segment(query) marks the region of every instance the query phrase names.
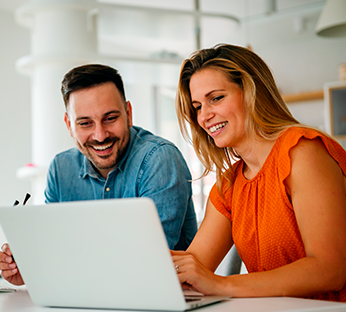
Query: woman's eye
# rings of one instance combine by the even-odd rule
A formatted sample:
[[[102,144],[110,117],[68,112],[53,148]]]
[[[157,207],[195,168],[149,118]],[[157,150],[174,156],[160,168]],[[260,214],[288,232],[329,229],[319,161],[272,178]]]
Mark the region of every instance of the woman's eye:
[[[195,110],[200,110],[201,109],[201,105],[196,103],[195,104],[194,102],[193,107]]]
[[[215,97],[214,97],[212,101],[214,102],[217,101],[215,102],[219,101],[225,97],[223,96],[217,96]]]

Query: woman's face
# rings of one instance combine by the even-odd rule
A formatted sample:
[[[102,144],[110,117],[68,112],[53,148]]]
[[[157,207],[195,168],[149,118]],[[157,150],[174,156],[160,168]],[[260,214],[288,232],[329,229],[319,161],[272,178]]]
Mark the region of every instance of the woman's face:
[[[190,88],[192,104],[196,110],[198,124],[213,138],[216,145],[221,148],[228,147],[232,147],[236,149],[244,140],[245,136],[245,126],[246,114],[243,102],[243,93],[240,87],[236,84],[230,81],[224,73],[215,69],[207,68],[193,74],[190,81]]]

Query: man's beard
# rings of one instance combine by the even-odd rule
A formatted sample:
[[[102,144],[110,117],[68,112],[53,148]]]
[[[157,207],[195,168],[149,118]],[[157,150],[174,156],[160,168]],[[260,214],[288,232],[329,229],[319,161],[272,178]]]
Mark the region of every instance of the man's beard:
[[[112,168],[116,167],[123,158],[127,150],[130,140],[130,130],[127,136],[122,139],[122,140],[118,137],[106,138],[103,142],[93,141],[89,141],[84,144],[82,148],[80,144],[78,144],[79,149],[85,157],[87,157],[93,165],[96,170],[112,169]],[[112,147],[109,147],[114,149],[113,153],[108,155],[96,155],[89,150],[93,150],[92,146],[98,146],[112,143]],[[99,161],[100,158],[104,160],[111,159],[107,162]],[[123,146],[125,139],[127,142]],[[120,144],[117,146],[115,145]]]

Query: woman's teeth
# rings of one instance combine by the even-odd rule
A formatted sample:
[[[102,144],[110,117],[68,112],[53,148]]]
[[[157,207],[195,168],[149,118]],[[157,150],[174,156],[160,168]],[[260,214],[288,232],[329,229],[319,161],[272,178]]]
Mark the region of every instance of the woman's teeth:
[[[219,124],[218,124],[214,126],[209,129],[211,133],[213,133],[218,130],[219,130],[224,127],[227,123],[228,122],[224,122]]]

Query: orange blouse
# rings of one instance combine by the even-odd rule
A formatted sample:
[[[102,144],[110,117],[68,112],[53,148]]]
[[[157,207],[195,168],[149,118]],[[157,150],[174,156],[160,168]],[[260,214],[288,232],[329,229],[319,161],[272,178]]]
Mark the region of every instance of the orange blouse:
[[[215,184],[210,193],[210,200],[218,210],[232,221],[232,234],[235,245],[249,273],[270,270],[283,266],[306,256],[305,249],[295,216],[294,210],[287,195],[284,182],[291,170],[290,149],[297,145],[300,138],[313,139],[317,137],[321,139],[329,153],[337,162],[346,176],[346,152],[338,143],[316,130],[298,127],[290,127],[277,140],[260,171],[253,179],[247,181],[243,174],[244,161],[240,160],[233,165],[235,176],[234,184],[227,190],[227,181],[223,181],[224,200],[218,193]],[[346,286],[339,292],[332,292],[316,295],[310,298],[346,302]]]

